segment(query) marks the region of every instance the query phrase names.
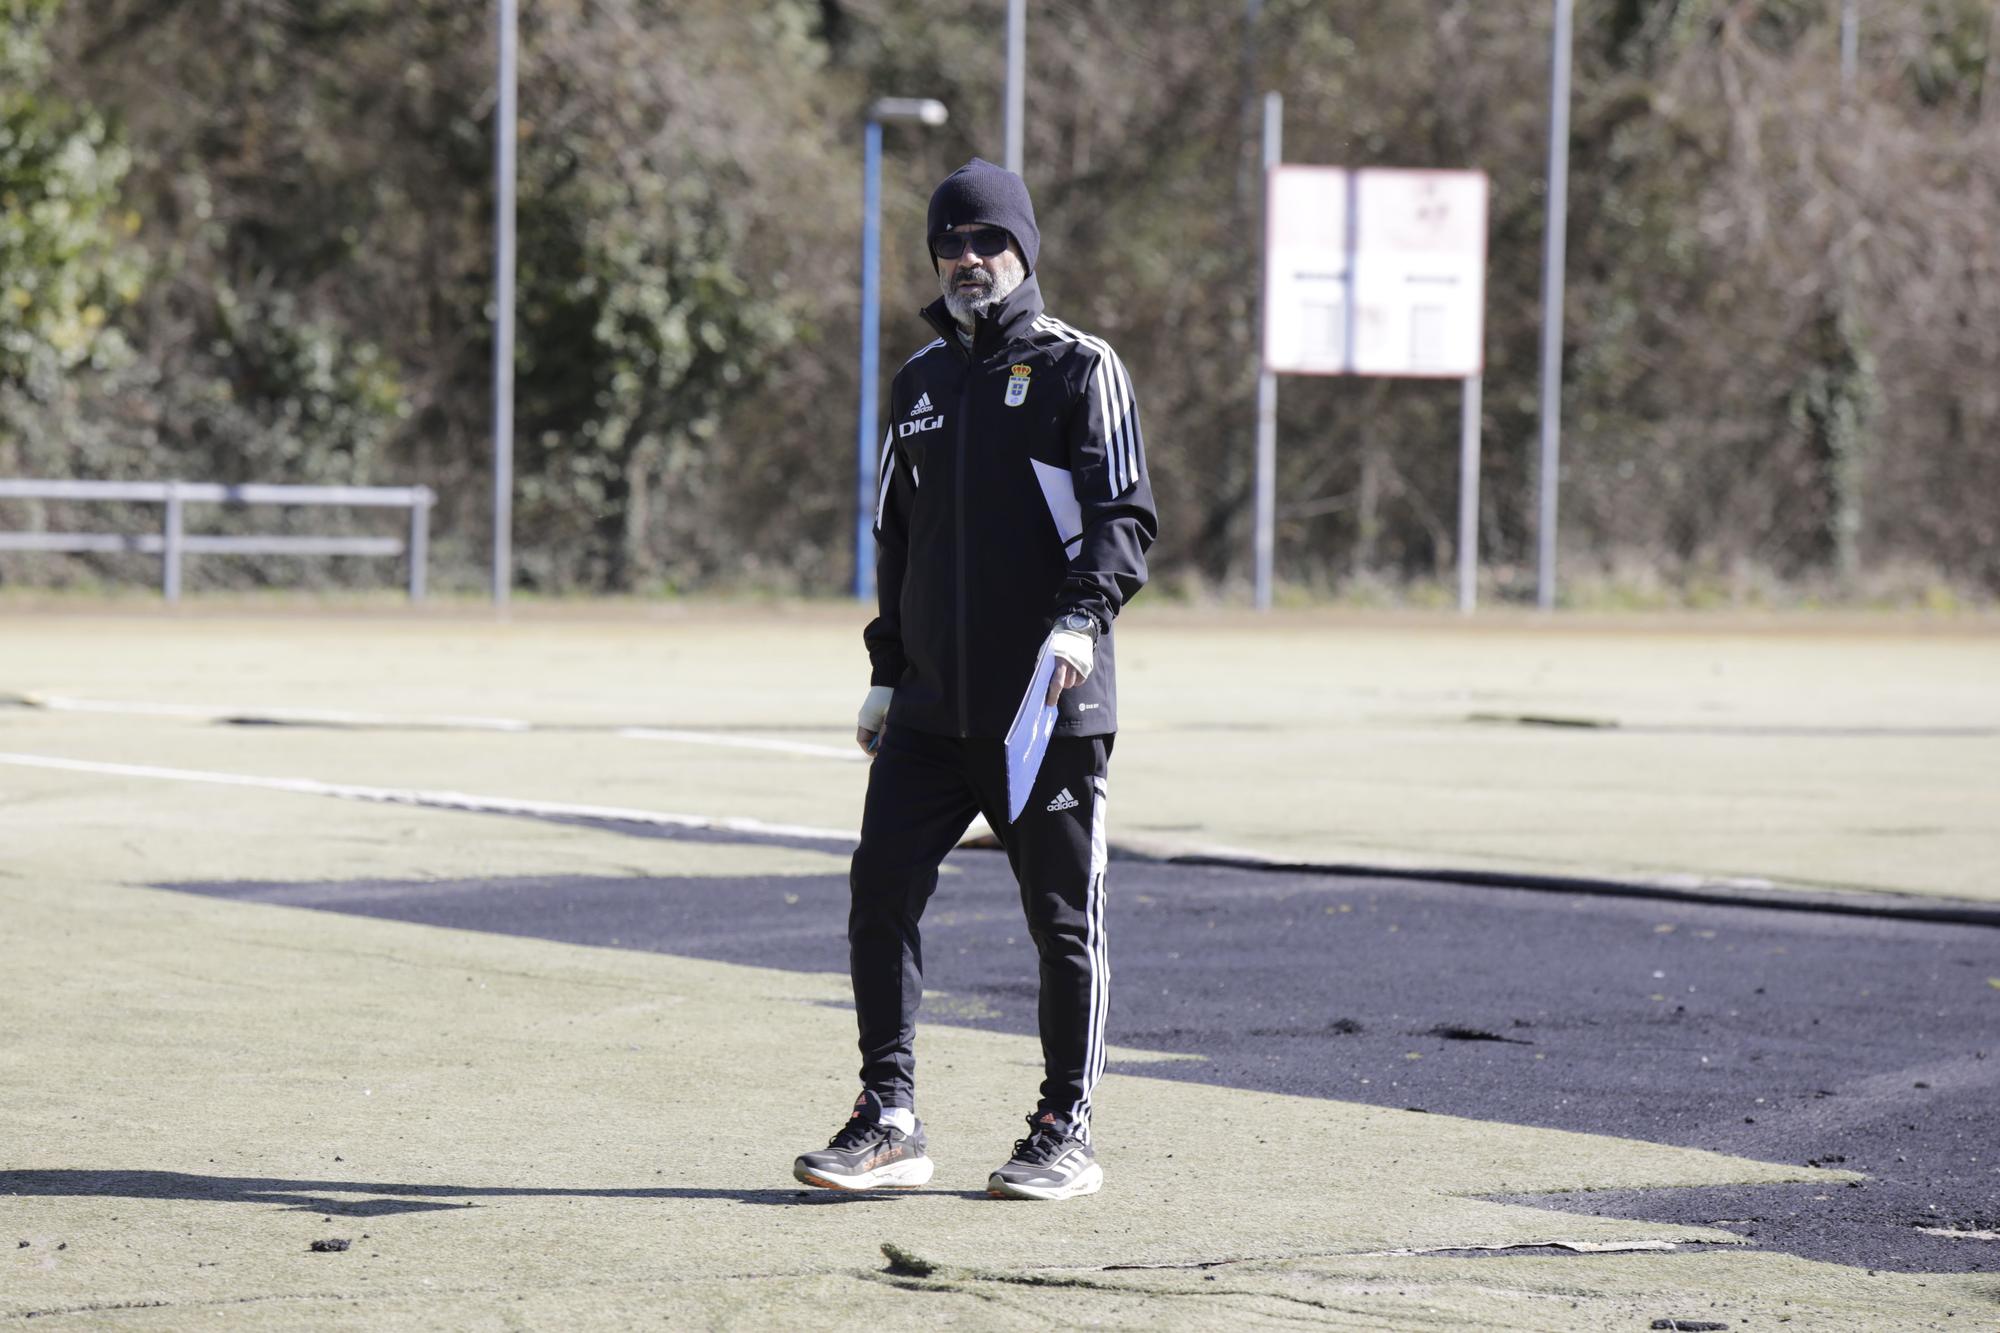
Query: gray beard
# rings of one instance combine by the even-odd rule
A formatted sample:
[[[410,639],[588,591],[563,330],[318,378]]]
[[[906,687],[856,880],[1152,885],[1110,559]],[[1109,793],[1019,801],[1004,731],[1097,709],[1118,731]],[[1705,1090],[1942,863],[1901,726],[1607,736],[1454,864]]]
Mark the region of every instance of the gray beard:
[[[972,329],[978,319],[989,314],[1018,288],[1026,274],[1017,266],[1009,266],[1009,271],[991,273],[992,281],[985,289],[962,291],[945,287],[942,292],[948,311],[955,322],[964,328]]]

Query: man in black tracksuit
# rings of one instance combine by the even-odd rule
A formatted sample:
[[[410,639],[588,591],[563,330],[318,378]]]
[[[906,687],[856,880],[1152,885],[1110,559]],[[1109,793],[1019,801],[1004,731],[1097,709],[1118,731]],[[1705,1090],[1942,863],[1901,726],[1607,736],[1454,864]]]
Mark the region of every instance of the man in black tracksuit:
[[[994,1195],[1055,1200],[1095,1191],[1103,1179],[1089,1141],[1093,1090],[1103,1071],[1108,988],[1104,901],[1106,773],[1117,724],[1113,619],[1143,584],[1156,523],[1132,383],[1110,345],[1045,314],[1034,273],[1040,238],[1021,178],[976,158],[940,184],[930,203],[927,238],[944,295],[922,313],[939,335],[906,362],[892,385],[875,521],[879,615],[864,632],[873,672],[856,737],[874,756],[851,882],[850,948],[864,1087],[851,1118],[827,1149],[798,1158],[796,1177],[830,1189],[922,1185],[932,1174],[914,1104],[913,1032],[923,984],[919,919],[937,883],[937,868],[976,814],[983,814],[1007,850],[1040,959],[1040,1028],[1046,1069],[1029,1134],[987,1182]],[[1056,658],[1058,720],[1037,780],[1018,822],[1008,822],[1004,741],[1045,643]]]

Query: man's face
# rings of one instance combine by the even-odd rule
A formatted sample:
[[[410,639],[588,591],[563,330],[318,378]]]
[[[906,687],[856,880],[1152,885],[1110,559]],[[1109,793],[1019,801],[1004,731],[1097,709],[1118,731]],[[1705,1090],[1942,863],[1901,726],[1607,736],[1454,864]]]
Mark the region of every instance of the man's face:
[[[949,311],[956,322],[968,328],[1017,289],[1026,276],[1025,264],[1017,244],[1001,230],[978,224],[968,224],[951,228],[947,234],[967,240],[964,252],[955,259],[937,258],[936,263],[941,289]],[[979,253],[981,249],[991,249],[993,239],[1006,237],[1005,248],[987,256]]]

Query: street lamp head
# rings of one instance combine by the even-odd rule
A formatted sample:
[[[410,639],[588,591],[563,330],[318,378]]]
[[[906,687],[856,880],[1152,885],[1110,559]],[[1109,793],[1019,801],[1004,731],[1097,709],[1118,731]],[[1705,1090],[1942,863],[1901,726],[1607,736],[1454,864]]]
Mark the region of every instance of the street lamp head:
[[[948,110],[940,100],[924,98],[881,98],[873,102],[868,109],[867,118],[872,121],[911,121],[934,127],[944,124],[948,118]]]

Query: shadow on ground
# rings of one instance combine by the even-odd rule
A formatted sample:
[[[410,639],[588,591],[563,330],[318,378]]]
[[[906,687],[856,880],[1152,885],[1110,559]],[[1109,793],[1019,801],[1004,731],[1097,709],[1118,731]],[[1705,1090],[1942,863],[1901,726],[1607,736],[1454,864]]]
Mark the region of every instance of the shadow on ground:
[[[165,1170],[0,1170],[0,1195],[35,1197],[99,1197],[277,1205],[293,1211],[362,1218],[478,1207],[480,1201],[522,1197],[550,1197],[651,1200],[718,1200],[750,1205],[817,1206],[891,1201],[918,1195],[940,1195],[985,1200],[986,1192],[923,1189],[864,1194],[805,1189],[742,1189],[666,1186],[619,1188],[503,1187],[200,1175]],[[376,1196],[356,1201],[329,1195]]]

